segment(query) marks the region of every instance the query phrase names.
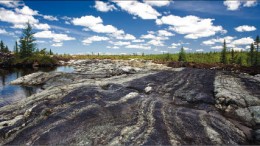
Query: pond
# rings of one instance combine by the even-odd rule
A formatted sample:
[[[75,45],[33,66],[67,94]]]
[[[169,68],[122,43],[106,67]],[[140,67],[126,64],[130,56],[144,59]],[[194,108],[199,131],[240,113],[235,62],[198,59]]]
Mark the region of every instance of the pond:
[[[58,66],[60,67],[52,68],[48,68],[28,69],[16,69],[16,68],[5,70],[7,69],[0,69],[0,107],[7,105],[20,100],[29,96],[42,90],[40,89],[42,88],[35,86],[28,86],[14,85],[10,85],[10,82],[22,76],[23,76],[36,72],[40,71],[47,72],[51,72],[55,71],[62,72],[72,72],[74,71],[73,67],[69,66]]]

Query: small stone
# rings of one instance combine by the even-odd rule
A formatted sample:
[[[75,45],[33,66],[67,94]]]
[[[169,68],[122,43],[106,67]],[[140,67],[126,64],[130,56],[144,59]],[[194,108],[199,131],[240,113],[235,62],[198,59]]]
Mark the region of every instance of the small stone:
[[[152,91],[152,87],[149,86],[145,88],[145,93],[150,93]]]

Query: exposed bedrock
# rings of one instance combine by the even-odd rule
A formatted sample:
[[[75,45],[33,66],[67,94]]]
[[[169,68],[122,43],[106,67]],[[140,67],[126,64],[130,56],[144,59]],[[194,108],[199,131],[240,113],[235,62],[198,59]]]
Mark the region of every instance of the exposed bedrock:
[[[38,144],[42,145],[47,144],[73,144],[96,145],[155,145],[198,144],[248,144],[252,143],[256,144],[260,133],[256,126],[259,122],[259,92],[255,91],[259,86],[259,82],[247,76],[232,75],[220,73],[213,70],[193,69],[186,68],[184,69],[170,69],[159,71],[143,70],[133,73],[124,73],[107,77],[97,77],[89,78],[87,71],[82,69],[81,73],[62,73],[66,76],[66,79],[59,74],[54,76],[53,73],[38,75],[34,77],[28,83],[34,83],[42,76],[46,77],[39,83],[44,86],[45,90],[31,96],[20,102],[0,108],[0,144],[6,144],[10,145],[17,144]],[[235,97],[229,92],[233,92],[238,89]],[[247,87],[247,83],[255,87],[251,88]],[[233,85],[232,87],[228,86],[229,83]],[[221,101],[223,97],[225,101]]]

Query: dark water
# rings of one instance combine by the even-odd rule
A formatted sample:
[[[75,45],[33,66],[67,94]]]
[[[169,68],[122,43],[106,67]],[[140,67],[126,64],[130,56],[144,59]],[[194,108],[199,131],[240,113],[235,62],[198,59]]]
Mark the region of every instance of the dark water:
[[[73,72],[73,67],[67,66],[60,66],[62,67],[52,68],[48,68],[28,69],[7,69],[9,70],[0,69],[0,107],[18,101],[31,95],[37,92],[41,91],[41,88],[39,87],[33,86],[28,86],[12,85],[8,84],[12,81],[22,76],[39,71],[49,72],[53,71],[66,72]]]

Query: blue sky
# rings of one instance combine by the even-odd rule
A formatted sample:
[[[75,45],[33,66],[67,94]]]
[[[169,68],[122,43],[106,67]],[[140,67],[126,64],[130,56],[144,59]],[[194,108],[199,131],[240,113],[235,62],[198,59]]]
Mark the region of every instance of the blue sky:
[[[105,1],[11,1],[0,1],[0,38],[12,49],[15,42],[21,35],[21,31],[27,21],[32,24],[37,42],[37,47],[51,49],[55,53],[86,54],[94,53],[109,54],[130,54],[134,53],[157,54],[165,52],[177,53],[182,46],[189,52],[199,52],[220,51],[224,38],[227,42],[228,47],[237,50],[247,50],[249,46],[259,33],[260,11],[258,1],[243,1],[239,0],[225,1],[169,1],[165,0],[161,1],[152,0],[128,1],[111,0]]]

